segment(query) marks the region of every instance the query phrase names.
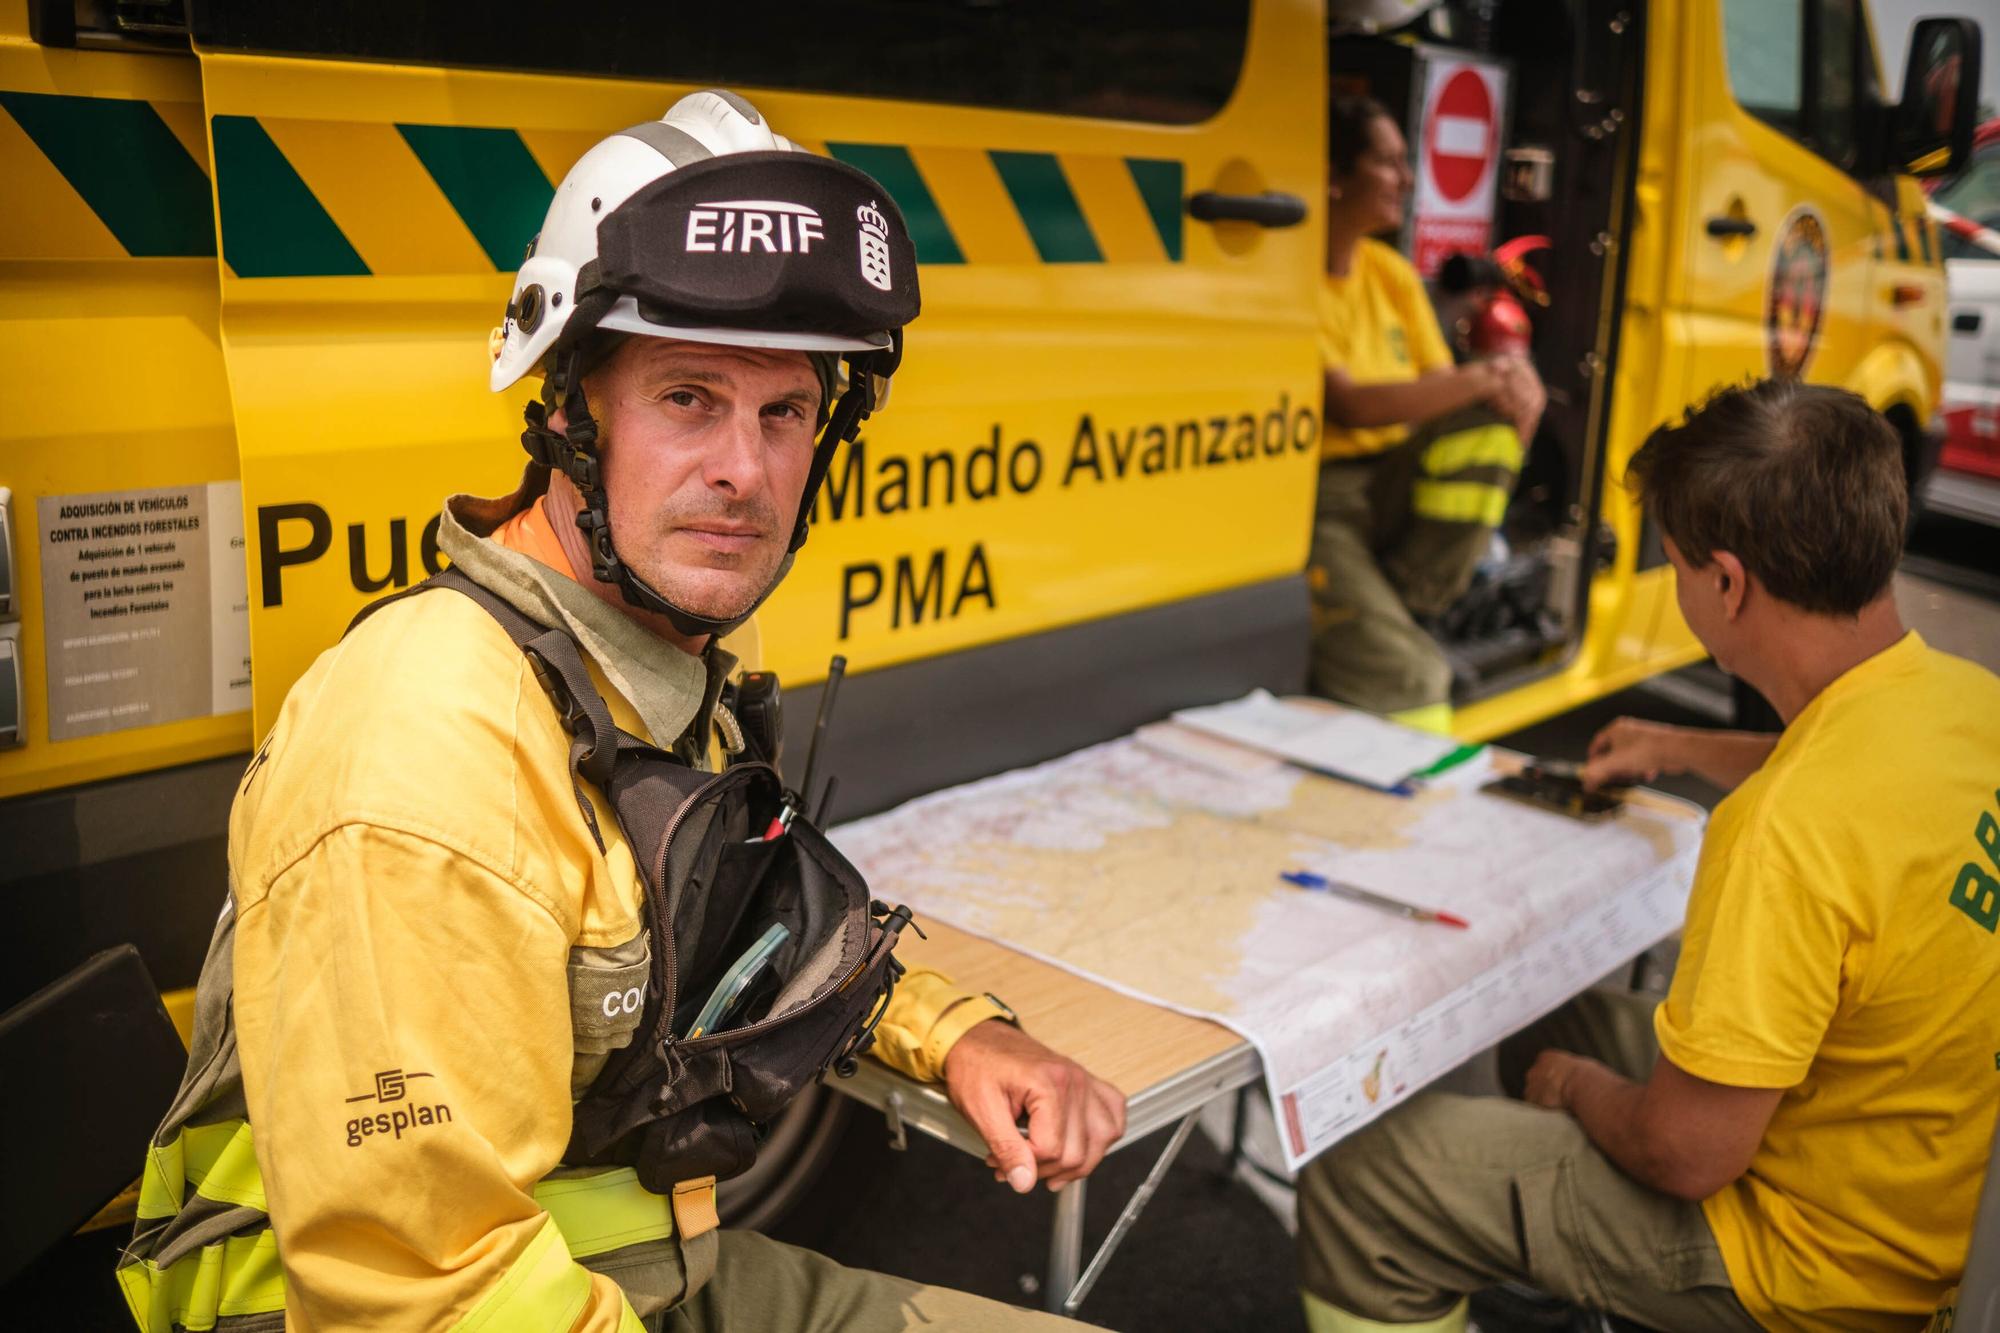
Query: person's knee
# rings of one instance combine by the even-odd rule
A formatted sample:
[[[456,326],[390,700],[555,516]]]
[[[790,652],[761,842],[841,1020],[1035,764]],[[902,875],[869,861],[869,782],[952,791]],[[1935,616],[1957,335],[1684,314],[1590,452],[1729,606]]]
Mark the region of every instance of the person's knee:
[[[1476,1131],[1480,1099],[1437,1093],[1423,1094],[1339,1142],[1309,1164],[1301,1176],[1298,1189],[1302,1238],[1310,1225],[1345,1231],[1385,1212],[1392,1212],[1423,1192],[1419,1182],[1442,1147]]]
[[[1336,1144],[1301,1172],[1298,1189],[1298,1242],[1301,1287],[1320,1303],[1329,1328],[1370,1326],[1341,1322],[1349,1319],[1402,1321],[1434,1315],[1452,1297],[1416,1275],[1408,1260],[1424,1249],[1434,1228],[1450,1219],[1433,1215],[1441,1195],[1436,1187],[1441,1155],[1468,1133],[1477,1133],[1478,1099],[1426,1093]],[[1309,1298],[1308,1315],[1317,1309]]]

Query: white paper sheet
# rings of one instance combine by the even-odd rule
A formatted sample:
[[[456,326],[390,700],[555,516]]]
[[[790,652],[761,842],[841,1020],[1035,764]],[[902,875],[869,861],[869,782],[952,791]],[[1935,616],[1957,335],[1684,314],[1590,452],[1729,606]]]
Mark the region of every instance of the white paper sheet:
[[[1393,788],[1414,773],[1427,768],[1457,748],[1456,740],[1420,731],[1355,710],[1285,701],[1259,689],[1239,700],[1176,712],[1173,721],[1202,732],[1259,749],[1312,769],[1384,789]]]

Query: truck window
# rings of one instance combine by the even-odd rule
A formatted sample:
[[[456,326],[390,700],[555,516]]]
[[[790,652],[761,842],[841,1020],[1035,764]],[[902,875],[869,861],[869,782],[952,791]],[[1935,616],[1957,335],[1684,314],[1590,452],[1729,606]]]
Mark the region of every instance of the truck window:
[[[1934,199],[1944,207],[1987,228],[2000,229],[2000,139],[1977,148],[1970,163],[1935,192]],[[2000,264],[2000,258],[1953,232],[1940,231],[1944,257],[1949,259],[1979,260]]]
[[[1850,173],[1859,161],[1860,125],[1864,102],[1872,93],[1872,52],[1856,0],[1724,0],[1724,24],[1727,72],[1733,96],[1743,109]]]
[[[1820,154],[1845,169],[1851,169],[1856,161],[1857,138],[1856,119],[1858,100],[1856,57],[1856,42],[1863,28],[1857,21],[1854,0],[1820,0],[1818,38],[1813,56],[1818,73],[1817,94],[1813,99],[1814,117],[1812,139]]]
[[[1796,139],[1804,136],[1803,54],[1804,0],[1724,0],[1724,20],[1727,74],[1734,98],[1745,111]]]
[[[532,0],[445,0],[421,6],[338,0],[299,6],[256,0],[194,0],[190,24],[201,48],[592,75],[829,93],[1182,124],[1203,121],[1219,111],[1234,90],[1247,42],[1250,0],[1188,0],[1166,24],[1150,0],[1109,0],[1088,6],[1053,0],[851,0],[840,5],[781,6],[766,23],[748,23],[734,7],[570,0],[558,22]]]

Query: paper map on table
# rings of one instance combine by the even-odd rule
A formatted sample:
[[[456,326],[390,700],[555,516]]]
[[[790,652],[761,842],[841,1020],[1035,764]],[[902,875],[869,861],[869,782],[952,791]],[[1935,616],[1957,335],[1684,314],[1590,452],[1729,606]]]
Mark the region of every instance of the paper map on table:
[[[931,795],[835,830],[834,841],[865,875],[873,893],[1140,997],[1228,1025],[1259,1047],[1292,1169],[1486,1046],[1558,1005],[1680,925],[1702,829],[1699,808],[1628,809],[1594,826],[1476,791],[1490,766],[1484,757],[1411,798],[1385,794],[1261,760],[1227,769],[1195,761],[1203,743],[1168,746],[1127,737],[1027,769]],[[1470,919],[1469,931],[1425,924],[1279,882],[1286,869],[1309,869]]]

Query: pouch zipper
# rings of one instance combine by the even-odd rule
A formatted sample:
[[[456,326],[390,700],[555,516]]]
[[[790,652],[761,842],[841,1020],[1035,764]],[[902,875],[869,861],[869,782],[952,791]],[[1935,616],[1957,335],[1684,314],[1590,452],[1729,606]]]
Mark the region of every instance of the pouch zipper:
[[[829,983],[828,987],[791,1010],[744,1027],[729,1029],[673,1044],[688,1050],[700,1050],[711,1044],[719,1044],[726,1038],[741,1038],[796,1019],[815,1009],[843,990],[847,982],[864,970],[877,944],[872,939],[865,948],[861,962],[841,977]],[[871,913],[870,924],[875,925]]]
[[[655,861],[653,883],[667,884],[667,863],[673,838],[691,810],[719,785],[740,775],[754,776],[758,770],[769,772],[776,779],[776,771],[767,764],[758,762],[736,765],[712,776],[686,797],[670,818],[663,833]],[[677,1045],[671,1030],[674,1012],[678,1005],[678,972],[677,943],[674,927],[680,893],[680,885],[669,885],[666,906],[666,921],[656,924],[665,936],[666,956],[665,1000],[661,1012],[661,1033],[658,1043],[664,1060]]]

